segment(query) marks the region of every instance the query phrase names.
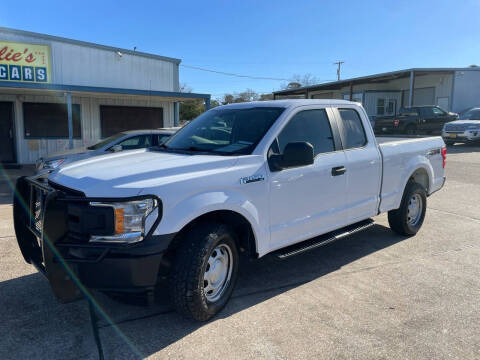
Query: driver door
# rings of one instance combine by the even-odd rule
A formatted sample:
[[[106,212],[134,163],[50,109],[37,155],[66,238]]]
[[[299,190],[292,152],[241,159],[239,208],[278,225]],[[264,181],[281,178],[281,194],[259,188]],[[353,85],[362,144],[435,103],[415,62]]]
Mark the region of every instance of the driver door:
[[[314,147],[314,163],[310,165],[285,169],[278,171],[270,171],[269,177],[270,185],[270,195],[269,199],[270,215],[271,251],[294,243],[299,242],[346,225],[348,218],[346,175],[341,169],[346,166],[346,157],[340,143],[337,125],[329,109],[308,107],[294,114],[279,134],[270,148],[269,153],[282,153],[287,144],[293,142],[308,142]]]

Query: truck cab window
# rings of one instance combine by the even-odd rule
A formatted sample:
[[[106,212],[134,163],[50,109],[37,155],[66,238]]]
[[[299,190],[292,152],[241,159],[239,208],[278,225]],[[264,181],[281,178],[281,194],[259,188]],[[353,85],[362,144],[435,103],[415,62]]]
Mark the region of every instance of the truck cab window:
[[[280,153],[283,153],[285,147],[288,143],[295,142],[308,142],[314,147],[314,156],[323,153],[334,151],[334,144],[332,132],[326,112],[323,108],[317,110],[307,110],[297,113],[282,130],[273,146],[277,147]],[[278,146],[274,145],[278,142]]]
[[[442,110],[440,108],[434,107],[432,109],[435,116],[443,116],[447,114]]]
[[[344,133],[344,149],[356,148],[364,146],[367,142],[365,131],[361,120],[358,114],[355,110],[351,109],[339,109],[340,117],[343,125]]]

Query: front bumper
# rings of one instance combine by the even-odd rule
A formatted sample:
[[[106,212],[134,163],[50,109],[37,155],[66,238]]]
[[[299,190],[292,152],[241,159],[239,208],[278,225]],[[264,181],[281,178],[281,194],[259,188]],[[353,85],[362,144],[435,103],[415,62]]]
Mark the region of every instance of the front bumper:
[[[148,234],[140,242],[132,244],[118,244],[90,243],[72,231],[72,216],[69,212],[69,205],[74,204],[87,204],[101,199],[86,198],[83,194],[58,187],[53,187],[38,176],[30,178],[22,177],[17,181],[14,199],[14,225],[18,243],[25,260],[33,265],[48,278],[53,291],[59,300],[63,302],[74,300],[82,295],[86,288],[115,291],[140,292],[154,290],[163,255],[175,234],[155,236],[153,232],[161,218],[161,202],[159,201],[158,218]],[[135,200],[142,197],[108,200],[112,201],[122,201]]]
[[[475,130],[455,131],[442,131],[442,138],[443,138],[445,142],[468,142],[479,141],[480,139],[480,128],[479,130]]]

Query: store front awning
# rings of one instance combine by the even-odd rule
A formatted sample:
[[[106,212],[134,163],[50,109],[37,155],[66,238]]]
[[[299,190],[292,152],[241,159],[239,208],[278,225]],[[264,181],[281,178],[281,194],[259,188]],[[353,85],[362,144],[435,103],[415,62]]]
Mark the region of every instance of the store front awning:
[[[170,101],[180,101],[202,99],[209,104],[211,98],[210,94],[189,93],[165,91],[145,90],[119,88],[97,87],[72,85],[50,84],[0,81],[0,90],[16,90],[21,89],[35,93],[40,91],[57,92],[70,92],[72,95],[90,93],[88,94],[109,95],[115,94],[117,95],[148,96],[160,97]]]
[[[20,91],[24,94],[44,94],[49,93],[53,95],[60,94],[65,97],[65,102],[67,106],[68,118],[69,142],[69,148],[73,148],[73,131],[72,108],[72,96],[106,96],[117,95],[137,97],[150,97],[161,98],[162,100],[174,102],[174,124],[178,125],[179,109],[179,102],[189,100],[203,100],[207,111],[210,107],[211,94],[190,93],[163,91],[116,88],[69,85],[42,83],[33,83],[4,81],[0,81],[0,91],[7,94],[10,93],[14,94]]]

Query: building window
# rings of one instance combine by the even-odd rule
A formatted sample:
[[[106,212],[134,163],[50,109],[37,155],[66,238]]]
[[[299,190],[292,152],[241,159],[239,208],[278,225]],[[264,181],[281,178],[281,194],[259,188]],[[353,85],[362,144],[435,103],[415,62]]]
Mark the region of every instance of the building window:
[[[384,116],[395,115],[396,109],[396,100],[392,99],[378,98],[377,101],[377,111],[376,115],[379,116]]]
[[[379,115],[384,115],[385,113],[385,99],[381,98],[380,98],[378,99],[377,100],[377,110],[376,114]]]
[[[105,106],[100,106],[101,126],[101,136],[104,138],[123,131],[141,129],[154,129],[163,127],[163,108],[155,107],[141,107],[119,106]]]
[[[62,103],[35,103],[25,102],[23,104],[24,132],[25,138],[69,138],[68,123],[68,118],[67,105]],[[80,104],[72,104],[73,138],[80,139],[81,137],[81,129]]]

